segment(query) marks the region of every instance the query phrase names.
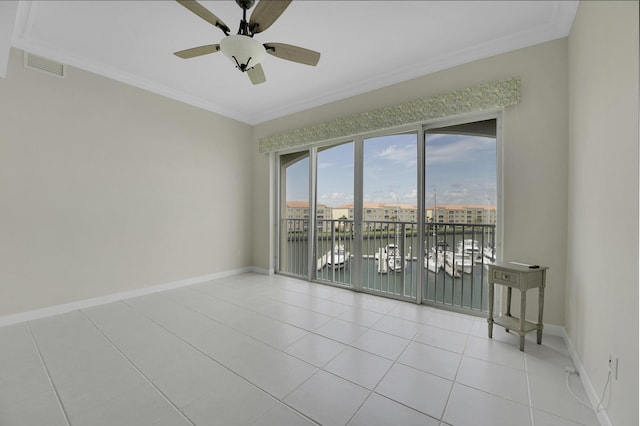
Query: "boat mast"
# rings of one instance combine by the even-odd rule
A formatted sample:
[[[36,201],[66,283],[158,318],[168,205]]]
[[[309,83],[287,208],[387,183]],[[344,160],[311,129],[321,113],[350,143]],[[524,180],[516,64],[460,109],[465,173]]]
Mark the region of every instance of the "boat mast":
[[[437,189],[438,188],[434,187],[434,207],[433,218],[433,222],[436,223],[437,213]]]

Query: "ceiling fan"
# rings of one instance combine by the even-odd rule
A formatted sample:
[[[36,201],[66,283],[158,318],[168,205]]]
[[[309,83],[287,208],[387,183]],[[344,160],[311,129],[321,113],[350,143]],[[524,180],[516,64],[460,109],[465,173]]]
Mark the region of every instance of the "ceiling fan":
[[[320,56],[319,52],[283,43],[261,43],[253,38],[255,34],[261,33],[270,27],[280,16],[293,0],[262,0],[258,2],[247,22],[247,12],[254,4],[256,0],[234,0],[243,9],[243,15],[237,34],[231,36],[229,27],[206,8],[194,0],[175,0],[180,4],[201,18],[222,30],[226,37],[221,40],[219,44],[210,44],[179,51],[173,53],[177,56],[184,59],[196,57],[220,51],[231,60],[241,72],[246,72],[253,84],[265,83],[266,79],[261,64],[266,52],[279,58],[303,64],[314,66],[318,63]]]

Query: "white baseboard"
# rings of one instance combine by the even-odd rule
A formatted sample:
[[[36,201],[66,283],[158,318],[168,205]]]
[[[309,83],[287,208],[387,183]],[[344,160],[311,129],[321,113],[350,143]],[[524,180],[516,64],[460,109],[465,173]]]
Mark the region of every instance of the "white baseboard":
[[[584,367],[582,364],[564,327],[560,327],[562,332],[561,336],[562,336],[566,344],[574,364],[579,374],[580,379],[586,392],[592,407],[596,407],[600,401],[600,396],[594,388]],[[600,411],[595,410],[596,414],[601,426],[613,426],[613,425],[608,416],[605,408]]]
[[[543,330],[544,334],[561,337],[564,339],[566,335],[566,333],[563,326],[558,325],[554,324],[543,324]]]
[[[24,312],[0,317],[0,327],[4,326],[43,318],[86,308],[140,296],[178,288],[186,286],[244,273],[249,272],[264,273],[258,268],[250,267],[233,270],[220,272],[185,279],[172,282],[154,285],[138,289],[110,294],[98,297]]]
[[[257,273],[265,275],[274,275],[275,273],[276,272],[272,269],[268,269],[262,268],[255,266],[254,266],[250,268],[251,270],[251,272]]]

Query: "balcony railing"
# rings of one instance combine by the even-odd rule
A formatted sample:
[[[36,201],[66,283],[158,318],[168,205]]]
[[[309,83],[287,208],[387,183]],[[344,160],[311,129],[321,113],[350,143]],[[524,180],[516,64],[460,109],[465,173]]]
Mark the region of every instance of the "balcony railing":
[[[445,305],[455,308],[480,312],[487,312],[488,288],[487,284],[488,272],[488,265],[495,261],[496,245],[495,224],[476,224],[436,223],[427,225],[425,231],[425,252],[423,263],[425,270],[422,297],[424,302]]]
[[[420,284],[422,303],[444,305],[452,308],[482,312],[487,312],[487,274],[488,264],[495,260],[495,225],[482,224],[430,223],[425,225],[424,248],[419,248],[418,227],[416,222],[380,221],[364,221],[362,225],[361,253],[356,253],[354,222],[349,220],[318,220],[313,247],[313,256],[309,256],[308,219],[283,219],[281,225],[280,272],[314,279],[318,281],[348,287],[355,287],[363,291],[408,300],[416,300]],[[354,262],[360,262],[360,283],[354,273]]]

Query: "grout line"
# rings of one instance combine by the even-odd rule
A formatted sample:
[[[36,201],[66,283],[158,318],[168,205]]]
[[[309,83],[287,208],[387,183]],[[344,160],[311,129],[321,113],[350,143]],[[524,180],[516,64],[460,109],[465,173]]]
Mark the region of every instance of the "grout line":
[[[340,320],[366,328],[367,330],[360,335],[350,343],[346,343],[317,333],[316,330],[308,330],[298,326],[291,324],[290,325],[300,328],[310,334],[313,334],[336,342],[346,346],[345,348],[337,354],[330,360],[318,369],[337,377],[341,379],[368,390],[368,389],[357,383],[326,370],[323,368],[342,353],[349,348],[359,350],[385,359],[389,359],[381,356],[379,354],[373,353],[364,349],[353,346],[353,342],[370,330],[374,330],[381,333],[403,339],[408,341],[407,345],[402,350],[398,356],[392,360],[393,362],[391,366],[373,388],[374,389],[376,388],[392,368],[397,364],[404,365],[398,361],[401,356],[408,348],[411,342],[415,341],[415,336],[418,334],[419,330],[414,334],[412,338],[408,338],[384,331],[372,328],[386,317],[414,323],[420,326],[421,329],[428,325],[421,322],[410,320],[392,315],[393,308],[385,313],[375,311],[371,311],[365,308],[359,306],[339,304],[349,307],[350,310],[355,307],[379,314],[382,316],[372,324],[368,326],[358,324],[339,318],[340,314],[332,316],[312,310],[307,307],[302,306],[289,303],[272,297],[271,300],[300,309],[319,314],[326,315],[334,319]],[[208,314],[200,311],[192,307],[169,296],[169,299],[173,302],[209,319],[217,322],[251,338],[272,347],[277,350],[286,353],[284,350],[273,346],[263,341],[234,328],[217,319],[212,317]],[[190,288],[190,289],[212,298],[222,301],[246,310],[252,312],[259,314],[285,324],[290,324],[280,319],[272,317],[268,315],[237,303],[236,301],[231,301],[224,298],[217,297],[210,293],[199,288]],[[433,373],[428,373],[446,380],[453,382],[447,398],[447,402],[443,411],[442,418],[444,418],[444,414],[452,391],[455,380],[451,380]],[[317,370],[314,374],[292,390],[284,397],[281,399],[283,400],[294,392],[317,374]],[[426,413],[423,413],[398,401],[392,400],[395,402],[433,418],[433,417]],[[465,346],[466,347],[471,331],[470,329],[467,333],[456,332],[457,333],[466,335]],[[296,292],[291,290],[283,289],[286,291],[290,291],[297,294],[308,295],[307,293],[303,292]],[[457,317],[466,318],[465,314],[453,313]],[[452,332],[456,331],[436,326],[430,326]],[[435,346],[419,342],[418,343],[439,348],[443,350],[449,351],[448,349],[440,348]],[[464,348],[463,351],[460,355],[460,363],[464,354]],[[309,296],[318,299],[329,300],[310,295]],[[372,393],[377,393],[373,390],[371,390],[368,399]],[[294,356],[295,358],[305,362],[305,360]],[[356,413],[360,410],[364,402],[363,402],[358,409]],[[314,283],[306,283],[308,286]],[[375,295],[373,297],[381,297]],[[391,399],[383,395],[383,397]],[[449,315],[449,312],[444,313]],[[460,365],[459,363],[458,368],[459,370]],[[458,354],[452,351],[450,352]],[[406,366],[412,368],[414,367]]]
[[[191,424],[195,426],[195,423],[190,420],[179,408],[176,404],[172,401],[149,379],[133,362],[130,358],[125,355],[123,351],[118,348],[115,344],[98,326],[83,310],[78,310],[85,318],[116,351],[135,369],[138,374],[160,394],[162,398],[166,400],[181,416]]]
[[[442,419],[438,419],[428,414],[418,410],[403,403],[380,393],[376,392],[376,389],[389,373],[397,364],[405,366],[409,368],[414,368],[398,362],[399,360],[414,340],[415,336],[419,331],[414,334],[413,339],[405,339],[410,341],[407,344],[393,361],[391,365],[387,370],[373,387],[369,395],[358,408],[351,417],[347,423],[348,424],[360,411],[366,402],[374,393],[379,396],[390,400],[409,409],[440,421]],[[371,327],[376,324],[389,315],[389,313],[383,315],[378,321],[374,322]],[[361,350],[369,354],[370,352],[348,345],[348,346],[357,350]],[[338,377],[344,380],[351,381],[343,377],[336,375]],[[388,359],[379,355],[371,353],[373,355],[386,359]],[[423,324],[417,323],[421,325],[421,328],[425,326]],[[333,373],[327,371],[328,373],[333,374]],[[381,330],[375,330],[382,332]],[[441,376],[433,375],[439,377]],[[353,382],[351,383],[358,384]]]
[[[47,376],[49,383],[54,392],[58,404],[64,416],[68,426],[72,425],[71,424],[67,412],[60,398],[60,396],[51,376],[38,344],[36,340],[29,322],[27,322],[26,325],[32,339],[34,345],[38,354],[39,358]]]
[[[341,319],[337,316],[330,317],[327,323],[333,320],[337,320],[368,329],[359,335],[349,343],[344,342],[321,334],[316,331],[325,324],[313,330],[308,330],[298,326],[250,309],[236,303],[215,296],[205,291],[192,289],[210,298],[218,300],[273,320],[299,329],[309,334],[313,334],[356,349],[387,359],[390,359],[382,356],[354,346],[351,344],[371,329],[384,334],[411,341],[412,340],[379,330],[373,329],[372,326],[366,326]],[[208,319],[218,323],[235,331],[270,347],[309,364],[313,365],[302,359],[289,354],[282,349],[235,328],[216,318],[189,305],[163,293],[157,293],[158,296],[167,298],[172,302]],[[307,310],[311,313],[329,316],[300,306],[287,303],[288,302],[277,301],[296,308]],[[376,323],[389,314],[381,314],[382,316]],[[297,341],[306,336],[301,336]],[[295,343],[294,340],[289,346]],[[421,323],[416,323],[423,326]]]
[[[137,308],[135,306],[131,305],[125,301],[123,301],[127,306],[168,333],[176,338],[202,355],[218,364],[240,378],[261,391],[266,393],[277,401],[281,400],[239,374],[221,362],[217,360],[190,342],[169,329],[165,326]],[[234,331],[240,332],[234,329]],[[264,342],[259,341],[260,343]]]
[[[374,394],[390,400],[411,410],[439,421],[440,420],[427,413],[420,411],[401,402],[379,393],[375,390],[389,373],[393,367],[397,364],[410,368],[415,368],[410,366],[403,364],[398,361],[399,359],[413,341],[414,340],[403,338],[409,341],[397,357],[393,360],[365,350],[344,343],[347,347],[337,355],[332,358],[332,360],[336,358],[345,351],[350,348],[364,352],[381,358],[387,360],[392,361],[392,364],[373,387],[369,389],[358,383],[327,370],[322,367],[321,370],[338,378],[347,381],[364,389],[369,390],[369,394],[356,410],[347,422],[347,425],[358,414],[368,399]],[[432,374],[437,377],[443,378],[430,372],[426,374]],[[385,333],[397,337],[401,337],[389,333]],[[383,318],[389,314],[385,314],[379,321]],[[332,361],[328,361],[325,366],[331,362]],[[381,330],[375,330],[381,332]],[[442,379],[449,380],[444,378]]]
[[[443,420],[436,417],[423,411],[421,411],[414,407],[408,405],[400,401],[394,399],[386,395],[380,393],[375,391],[371,392],[381,397],[389,400],[410,410],[435,420],[438,422],[442,423],[444,421]]]
[[[326,370],[322,367],[317,367],[300,358],[288,354],[282,349],[273,346],[254,337],[232,327],[219,320],[214,318],[207,314],[196,309],[165,294],[158,294],[161,296],[165,296],[169,301],[178,305],[195,313],[220,324],[270,347],[276,350],[286,354],[308,364],[317,369],[317,371],[293,389],[281,399],[278,398],[258,386],[221,363],[199,349],[190,343],[184,340],[158,322],[141,312],[136,308],[128,304],[130,306],[141,314],[184,342],[209,358],[223,366],[236,375],[262,391],[268,394],[283,404],[307,418],[310,418],[295,408],[284,402],[286,398],[306,383],[320,371],[327,373],[358,386],[373,393],[375,391],[367,389],[367,388],[357,383]],[[330,360],[324,364],[325,366],[334,359],[341,353],[350,348],[358,350],[386,359],[389,359],[376,354],[372,353],[343,342],[321,335],[305,329],[301,329],[311,334],[313,334],[332,340],[345,346],[345,348],[337,354]],[[192,289],[208,297],[219,300],[249,311],[257,313],[261,315],[268,316],[233,302],[228,301],[228,300],[216,297],[208,292],[196,289]],[[393,362],[392,367],[397,361],[397,360],[407,348],[412,340],[403,338],[404,340],[408,340],[407,344],[403,349],[401,353]],[[287,302],[277,301],[302,309],[304,309],[312,313],[318,313],[311,310],[300,306],[288,304]],[[382,333],[401,338],[403,337],[398,336],[378,330],[375,330]],[[289,324],[275,318],[271,318],[284,324]],[[363,402],[355,412],[359,411],[364,403],[364,400]],[[367,329],[367,331],[372,329],[371,327],[361,326]],[[382,315],[381,319],[389,314],[380,314]],[[332,319],[338,319],[338,316],[333,316]],[[365,330],[358,338],[367,332]],[[348,323],[355,324],[348,321],[344,321]],[[380,383],[382,377],[376,385]],[[421,412],[410,407],[413,410]],[[423,324],[417,323],[423,326]]]
[[[399,358],[402,356],[407,349],[411,343],[410,341],[403,349],[400,353],[393,361],[390,367],[389,368],[382,377],[381,377],[373,388],[374,391],[381,383],[386,377],[389,373],[398,363]],[[404,364],[399,364],[402,365]]]
[[[177,300],[166,292],[160,292],[155,295],[170,303],[185,309],[247,337],[261,343],[270,348],[300,360],[316,369],[314,373],[280,399],[236,372],[166,327],[126,300],[120,301],[137,313],[204,356],[225,368],[248,384],[270,396],[276,401],[284,406],[316,424],[318,423],[295,408],[284,402],[286,398],[306,383],[320,371],[327,373],[356,385],[370,392],[351,417],[349,422],[361,411],[363,406],[371,397],[373,393],[390,400],[411,410],[425,415],[431,418],[435,417],[374,391],[388,374],[391,369],[398,364],[405,365],[398,361],[407,350],[410,344],[414,342],[448,351],[451,350],[425,343],[416,341],[415,337],[426,326],[440,329],[459,334],[466,334],[466,339],[455,374],[453,379],[442,378],[453,383],[442,412],[440,422],[444,422],[445,414],[449,406],[453,388],[460,370],[464,353],[467,349],[473,328],[465,333],[427,324],[393,315],[394,307],[385,313],[370,310],[353,304],[349,305],[320,297],[310,295],[302,292],[302,287],[298,292],[267,283],[271,288],[307,296],[345,306],[350,309],[361,309],[382,315],[381,317],[369,326],[365,326],[338,318],[343,314],[331,315],[315,311],[306,307],[296,305],[273,298],[269,299],[314,314],[323,315],[365,328],[366,330],[350,343],[345,343],[317,333],[308,329],[284,321],[278,318],[256,311],[254,307],[249,308],[236,301],[218,297],[200,288],[190,287],[185,291],[191,291],[236,307],[248,312],[254,313],[276,321],[281,324],[289,325],[308,333],[294,341],[290,345],[309,335],[316,335],[339,343],[345,347],[322,366],[317,367],[300,358],[287,353],[284,348],[274,346],[239,330],[199,310],[188,305],[188,301]],[[392,364],[371,390],[359,384],[324,369],[324,367],[349,348],[361,351],[392,361]],[[390,359],[351,345],[369,330],[373,330],[408,341],[397,357]],[[391,318],[417,324],[420,328],[410,339],[380,330],[372,328],[385,318]],[[193,424],[167,396],[163,394],[143,372],[130,360],[84,311],[78,310],[97,330],[108,343],[123,357],[127,360],[142,377],[158,391],[162,397],[166,400],[188,421]],[[38,350],[39,356],[58,399],[61,408],[67,420],[67,424],[70,425],[68,418],[40,351],[31,328],[29,327],[32,339]],[[531,422],[533,426],[533,415],[528,372],[525,357],[525,370]],[[305,283],[307,288],[317,283]],[[442,377],[436,374],[426,372],[437,377]],[[260,417],[264,417],[273,407]],[[229,288],[234,286],[222,284]],[[379,295],[373,295],[373,297],[384,297]],[[406,366],[410,368],[416,367]]]
[[[313,425],[322,426],[322,425],[303,413],[292,407],[288,405],[283,402],[279,401],[276,405],[264,413],[250,424],[254,425],[258,424],[262,420],[274,409],[279,406],[279,404],[283,405],[283,406],[304,418],[306,420],[312,423]]]
[[[361,410],[364,405],[371,397],[374,393],[375,392],[371,390],[368,395],[358,407],[347,421],[345,424],[346,425],[347,425],[352,421],[354,417],[356,417]]]
[[[209,314],[191,306],[170,296],[159,294],[162,297],[166,299],[171,303],[188,310],[206,319],[214,322],[252,339],[258,342],[266,345],[273,349],[284,352],[282,349],[245,332],[234,327],[214,317]],[[275,319],[255,311],[246,308],[240,305],[228,302],[223,299],[219,299],[205,293],[204,294],[211,298],[223,301],[237,307],[248,311],[248,312],[257,314],[281,323],[301,330],[309,334],[309,331],[301,327]],[[127,305],[140,312],[137,308],[127,303]],[[146,318],[152,319],[143,314]],[[294,340],[289,346],[295,342]],[[301,336],[300,339],[304,337],[305,336]]]
[[[460,354],[460,359],[456,371],[452,380],[452,385],[447,398],[442,414],[440,421],[443,422],[447,412],[450,402],[454,387],[457,382],[456,380],[460,371],[461,365],[463,360],[465,356],[465,352],[467,348],[471,334],[470,334],[473,329],[473,325],[468,333],[467,332],[465,343],[461,353]]]
[[[207,292],[196,289],[193,290],[209,298],[218,300],[233,306],[264,317],[302,330],[306,332],[310,331],[295,324],[289,323],[261,312],[251,309],[237,303],[237,302],[228,300],[223,298],[217,297]],[[160,295],[169,299],[173,302],[194,312],[228,327],[261,342],[278,349],[280,349],[266,342],[262,341],[235,328],[206,313],[199,310],[188,305],[183,302],[179,301],[172,297],[165,294],[160,294]],[[294,305],[288,304],[284,302],[280,302],[302,309],[305,309],[312,313],[328,316],[333,319],[334,317]]]
[[[176,338],[202,355],[211,360],[256,389],[264,393],[274,399],[277,403],[281,403],[302,416],[316,424],[318,423],[308,416],[295,408],[284,402],[284,400],[290,393],[281,399],[272,394],[238,373],[226,365],[216,359],[169,329],[134,306],[126,302],[128,301],[123,301],[127,306],[168,333]],[[196,313],[203,315],[203,314],[179,303],[170,297],[168,300],[186,309],[189,309]],[[306,363],[317,370],[309,377],[303,383],[307,381],[316,374],[321,369],[311,364]],[[235,331],[242,334],[241,332],[232,328],[225,324],[220,322],[223,325],[230,328]],[[246,335],[246,336],[266,345],[266,344],[250,336]],[[269,346],[270,348],[281,351],[279,349]],[[206,318],[211,318],[209,317],[205,315]],[[217,320],[212,320],[217,322]]]
[[[525,374],[527,389],[528,404],[529,408],[530,420],[531,426],[535,426],[534,423],[533,408],[532,406],[531,393],[529,377],[528,366],[527,361],[527,357],[525,353],[523,353],[524,366],[525,370]]]

